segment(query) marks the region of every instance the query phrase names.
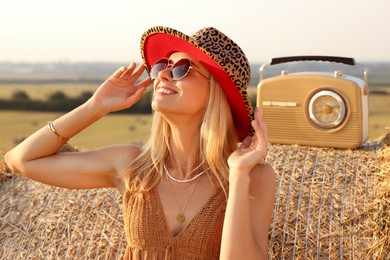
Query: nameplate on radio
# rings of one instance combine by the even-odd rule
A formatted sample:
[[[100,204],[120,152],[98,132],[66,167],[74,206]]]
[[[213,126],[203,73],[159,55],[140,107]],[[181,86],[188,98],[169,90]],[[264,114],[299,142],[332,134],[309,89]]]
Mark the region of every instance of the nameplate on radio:
[[[275,101],[263,101],[262,104],[264,106],[271,106],[288,107],[296,107],[298,106],[297,102],[291,102]]]

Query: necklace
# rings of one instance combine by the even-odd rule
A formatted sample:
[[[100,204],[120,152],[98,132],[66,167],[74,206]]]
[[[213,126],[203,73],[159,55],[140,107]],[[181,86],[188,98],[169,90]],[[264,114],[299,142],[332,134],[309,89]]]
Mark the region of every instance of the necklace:
[[[194,186],[194,187],[189,195],[186,200],[184,205],[182,209],[181,210],[178,202],[175,196],[169,180],[167,177],[168,186],[169,188],[173,198],[179,210],[179,212],[176,217],[176,219],[179,223],[183,223],[185,220],[185,218],[184,211],[188,203],[194,192],[196,187],[200,180],[201,179],[198,179]]]
[[[168,177],[172,180],[179,183],[186,183],[194,181],[196,179],[205,173],[205,171],[203,171],[198,174],[192,178],[190,179],[185,179],[183,180],[177,179],[170,174],[165,164],[164,165],[164,169],[167,174]]]
[[[175,190],[178,189],[183,190],[188,188],[194,184],[193,182],[191,183],[182,184],[184,183],[178,183],[176,184],[180,186],[172,185],[174,183],[171,183],[171,185]],[[168,178],[167,176],[167,180],[168,182]]]

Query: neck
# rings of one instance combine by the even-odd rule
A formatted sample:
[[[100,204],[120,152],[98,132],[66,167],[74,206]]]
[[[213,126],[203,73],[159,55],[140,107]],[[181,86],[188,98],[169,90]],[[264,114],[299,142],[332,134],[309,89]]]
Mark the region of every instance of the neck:
[[[194,170],[197,166],[198,160],[199,146],[200,134],[199,132],[200,124],[196,124],[192,121],[182,122],[181,120],[180,124],[176,124],[169,122],[171,127],[172,135],[170,141],[171,158],[169,158],[168,166],[171,170],[171,173],[178,178],[184,179],[185,178],[190,178],[199,172]]]

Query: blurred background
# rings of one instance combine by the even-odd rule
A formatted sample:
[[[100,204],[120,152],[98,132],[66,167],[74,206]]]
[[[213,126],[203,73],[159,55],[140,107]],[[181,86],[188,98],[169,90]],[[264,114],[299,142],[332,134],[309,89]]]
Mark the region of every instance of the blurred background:
[[[358,1],[346,0],[341,1],[277,0],[270,1],[252,0],[234,1],[230,0],[220,1],[152,1],[148,0],[138,1],[113,0],[109,1],[74,0],[60,1],[38,0],[34,1],[21,0],[2,3],[0,19],[0,136],[0,153],[4,153],[37,129],[88,99],[100,84],[120,66],[135,62],[140,63],[139,43],[142,33],[151,26],[160,25],[171,27],[190,35],[202,27],[214,26],[236,41],[243,49],[251,63],[252,75],[250,90],[251,98],[255,100],[260,65],[274,57],[306,55],[350,56],[366,67],[369,73],[370,95],[369,99],[370,119],[370,141],[384,133],[384,127],[390,126],[390,35],[388,31],[390,24],[390,2],[386,0]],[[128,111],[109,115],[73,139],[72,144],[83,150],[109,144],[129,142],[144,142],[148,136],[150,125],[150,93],[147,93],[138,105]],[[299,70],[309,70],[314,67],[306,65]],[[358,71],[356,76],[361,77],[363,72]]]

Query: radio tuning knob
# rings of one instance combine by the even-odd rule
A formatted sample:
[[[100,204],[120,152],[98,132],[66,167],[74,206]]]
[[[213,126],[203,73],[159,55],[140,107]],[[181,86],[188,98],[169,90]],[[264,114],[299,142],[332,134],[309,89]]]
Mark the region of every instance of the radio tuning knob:
[[[308,109],[310,118],[314,124],[322,128],[330,129],[336,127],[342,123],[345,117],[346,111],[345,103],[341,97],[336,93],[332,91],[328,90],[322,90],[313,95],[310,100]]]

